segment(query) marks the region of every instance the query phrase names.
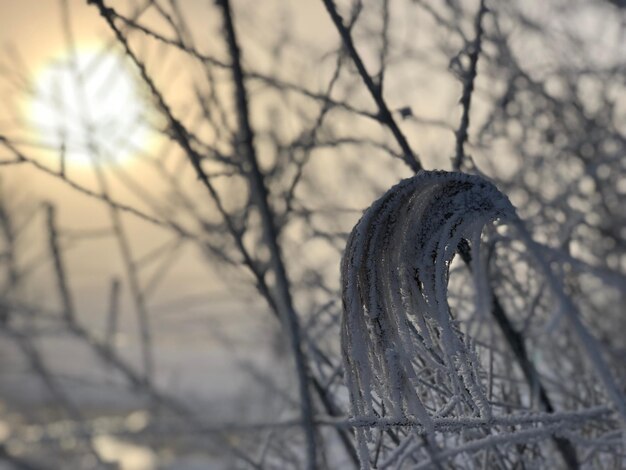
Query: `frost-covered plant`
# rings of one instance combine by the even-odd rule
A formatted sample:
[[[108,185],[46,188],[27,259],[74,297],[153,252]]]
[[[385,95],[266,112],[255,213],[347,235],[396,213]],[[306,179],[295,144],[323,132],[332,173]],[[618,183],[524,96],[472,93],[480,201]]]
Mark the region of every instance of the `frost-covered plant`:
[[[383,423],[404,425],[417,424],[426,454],[435,464],[445,452],[435,437],[443,416],[470,417],[486,424],[495,423],[494,411],[486,389],[486,376],[471,338],[462,332],[451,311],[448,300],[448,285],[451,262],[460,245],[470,243],[474,285],[474,314],[481,315],[491,306],[480,250],[482,232],[485,225],[499,219],[512,225],[550,287],[560,310],[567,316],[574,332],[617,409],[624,416],[624,399],[603,359],[596,341],[581,322],[574,304],[564,295],[561,284],[518,218],[510,201],[493,184],[482,177],[454,172],[421,171],[415,177],[402,180],[368,208],[349,236],[341,267],[343,292],[342,350],[353,415],[355,419],[361,464],[365,468],[369,468],[368,428],[380,426],[382,416],[387,418]]]

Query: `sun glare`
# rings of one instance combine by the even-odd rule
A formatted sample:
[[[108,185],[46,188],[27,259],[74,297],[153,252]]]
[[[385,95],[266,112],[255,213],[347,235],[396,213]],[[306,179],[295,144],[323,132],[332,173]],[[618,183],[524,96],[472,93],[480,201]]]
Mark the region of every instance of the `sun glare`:
[[[146,149],[150,133],[145,118],[145,109],[132,72],[122,57],[110,51],[102,51],[95,48],[84,48],[77,51],[73,57],[67,53],[61,54],[43,67],[36,77],[34,95],[29,109],[32,122],[44,145],[60,150],[66,164],[80,166],[92,165],[94,159],[111,164],[128,164],[138,152]]]

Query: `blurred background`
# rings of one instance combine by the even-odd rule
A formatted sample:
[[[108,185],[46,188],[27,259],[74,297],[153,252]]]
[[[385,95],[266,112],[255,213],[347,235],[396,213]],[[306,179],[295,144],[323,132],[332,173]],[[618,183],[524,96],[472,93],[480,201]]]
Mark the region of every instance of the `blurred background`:
[[[313,440],[317,468],[353,468],[358,465],[350,426],[332,424],[350,415],[340,352],[341,291],[338,266],[348,234],[366,207],[391,186],[419,168],[451,170],[459,154],[460,128],[470,136],[461,143],[462,171],[486,175],[509,197],[537,241],[546,246],[618,379],[624,385],[626,238],[626,48],[626,3],[598,0],[508,2],[439,0],[174,1],[0,0],[0,419],[0,468],[119,468],[124,470],[222,468],[308,468]],[[514,329],[524,338],[556,409],[569,410],[607,403],[590,367],[569,336],[540,280],[513,245],[504,241],[504,253],[491,261],[492,289],[500,295]],[[547,407],[536,401],[504,333],[472,323],[462,265],[456,282],[451,281],[450,298],[463,329],[470,324],[484,351],[497,351],[497,364],[510,373],[493,377],[509,409],[536,410]],[[579,442],[581,462],[594,468],[621,461],[615,416],[599,425],[589,424]],[[526,454],[498,456],[501,468],[514,468],[518,462],[561,462],[549,443],[533,443]],[[381,433],[380,460],[398,447],[398,435]],[[314,431],[305,426],[307,401],[317,419]],[[450,463],[462,468],[478,465],[471,459]]]

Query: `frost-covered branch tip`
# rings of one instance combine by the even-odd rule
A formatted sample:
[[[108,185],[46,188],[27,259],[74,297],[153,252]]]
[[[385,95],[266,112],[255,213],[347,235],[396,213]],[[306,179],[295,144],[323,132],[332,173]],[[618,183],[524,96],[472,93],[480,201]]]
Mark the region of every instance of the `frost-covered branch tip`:
[[[342,350],[354,416],[375,416],[375,404],[379,399],[387,414],[397,417],[409,415],[417,417],[429,435],[434,431],[432,419],[416,390],[422,387],[419,371],[424,368],[435,370],[440,378],[437,385],[452,390],[452,405],[474,415],[489,419],[490,407],[478,377],[478,366],[474,352],[456,327],[449,310],[447,292],[449,265],[462,239],[472,241],[472,249],[477,251],[483,226],[494,219],[514,216],[514,210],[510,202],[493,184],[478,176],[438,171],[421,171],[414,177],[401,181],[367,209],[349,237],[341,266],[344,312],[342,327]],[[365,433],[359,435],[362,463],[367,452],[364,446]]]
[[[478,314],[491,307],[480,250],[482,232],[485,225],[498,219],[505,220],[516,232],[536,270],[542,275],[559,309],[568,320],[581,348],[616,409],[626,422],[626,406],[624,396],[603,357],[601,346],[585,326],[577,307],[565,293],[561,280],[552,270],[508,199],[490,182],[481,177],[454,172],[421,171],[414,177],[401,181],[368,208],[349,236],[341,267],[343,295],[342,352],[353,417],[377,424],[382,416],[398,419],[413,417],[420,423],[422,437],[433,462],[444,454],[438,451],[434,436],[436,419],[446,415],[479,417],[484,423],[493,423],[491,407],[481,378],[483,374],[471,339],[461,333],[451,313],[448,301],[448,281],[450,264],[461,242],[471,244],[475,293],[475,309]],[[357,428],[360,462],[367,469],[369,460],[367,428]]]

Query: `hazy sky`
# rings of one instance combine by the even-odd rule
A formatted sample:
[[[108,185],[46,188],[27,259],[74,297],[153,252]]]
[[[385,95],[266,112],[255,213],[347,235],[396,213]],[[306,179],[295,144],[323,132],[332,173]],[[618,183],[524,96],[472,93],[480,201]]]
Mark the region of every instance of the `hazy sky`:
[[[216,222],[217,212],[182,152],[163,135],[164,121],[153,109],[144,85],[131,92],[118,83],[138,78],[129,64],[88,70],[83,100],[73,94],[75,84],[57,71],[68,66],[60,0],[0,0],[0,127],[0,132],[19,144],[21,150],[53,172],[59,171],[60,142],[68,144],[67,156],[85,134],[84,127],[73,128],[65,122],[81,114],[84,104],[102,132],[97,143],[113,157],[128,153],[127,136],[137,154],[105,169],[107,186],[90,165],[68,162],[67,174],[73,182],[99,194],[106,185],[111,199],[191,228],[204,240],[213,235],[233,254],[232,240],[221,225],[212,232],[197,221]],[[266,342],[245,347],[268,350],[278,323],[256,292],[252,275],[243,268],[231,269],[189,243],[177,249],[175,233],[123,212],[120,218],[147,297],[157,351],[166,371],[160,377],[174,388],[181,386],[179,364],[187,365],[188,390],[214,386],[198,370],[220,370],[215,383],[233,381],[231,366],[224,358],[231,337],[242,343],[250,331]],[[56,207],[70,286],[81,316],[99,334],[103,332],[112,278],[123,279],[122,318],[130,331],[136,322],[119,242],[111,233],[114,217],[106,204],[77,191],[59,178],[28,164],[0,166],[3,202],[15,206],[18,218],[38,210],[25,231],[19,263],[38,266],[23,297],[53,311],[59,297],[52,273],[42,201],[51,201]],[[364,207],[410,171],[383,146],[398,150],[388,131],[373,119],[335,108],[315,139],[321,142],[344,138],[382,144],[317,149],[297,190],[308,191],[300,200],[302,208],[282,233],[289,273],[300,282],[299,306],[312,309],[306,283],[319,287],[309,273],[331,280],[331,290],[339,286],[339,250],[310,228],[320,227],[322,235],[340,236],[350,230]],[[460,112],[461,83],[449,69],[450,60],[462,48],[462,40],[444,27],[439,27],[414,1],[392,3],[392,49],[385,77],[385,99],[426,169],[450,169]],[[256,71],[323,95],[331,81],[340,40],[320,0],[233,0],[246,71]],[[216,81],[209,81],[195,60],[135,31],[130,40],[177,117],[202,138],[233,159],[232,134],[220,137],[203,116],[195,92],[219,95],[227,115],[224,120],[234,122],[231,71],[215,68]],[[530,18],[543,23],[539,36],[503,21],[522,63],[539,79],[559,62],[574,63],[584,45],[585,60],[625,55],[610,39],[619,28],[616,21],[608,26],[578,11],[579,22],[557,16],[545,17],[539,0],[522,4]],[[300,134],[311,129],[324,100],[308,101],[300,94],[274,88],[248,77],[252,118],[262,164],[280,155],[288,163],[277,171],[276,181],[284,186],[294,172],[292,148],[278,149],[276,142],[292,144]],[[69,0],[73,36],[80,56],[90,64],[91,53],[107,49],[107,57],[125,61],[125,57],[108,52],[113,37],[103,18],[84,0]],[[219,16],[211,0],[180,1],[199,50],[227,62]],[[507,76],[488,76],[481,62],[472,103],[472,133],[507,86]],[[370,73],[378,67],[378,2],[372,0],[354,35]],[[377,110],[350,61],[346,62],[333,96],[373,115]],[[232,174],[216,181],[228,211],[256,215],[237,206],[248,194],[244,176]],[[260,259],[266,248],[260,235],[258,217],[245,242]],[[488,149],[489,163],[513,171],[506,150]],[[134,360],[139,356],[137,334],[124,336],[119,346]],[[60,369],[75,367],[65,357],[78,353],[53,343]],[[35,112],[43,122],[33,123],[33,105],[42,95],[57,113]],[[134,122],[153,126],[158,132],[132,140],[140,128],[121,120],[130,116]],[[580,48],[572,46],[566,27],[590,33]],[[151,10],[141,22],[160,31],[166,29]],[[504,18],[514,6],[504,1],[497,3]],[[271,194],[282,208],[282,185]],[[180,193],[188,197],[197,213],[185,208]],[[324,293],[338,305],[341,297],[332,290]],[[468,146],[478,162],[484,149]],[[106,2],[130,10],[131,1]],[[410,108],[414,116],[404,119],[398,110]],[[152,160],[163,162],[165,176],[161,175]],[[83,356],[76,367],[91,368]],[[495,55],[493,43],[482,52]],[[8,157],[0,144],[0,160]],[[304,229],[308,209],[313,214]],[[172,184],[167,176],[181,177]]]
[[[16,62],[25,65],[24,73],[34,87],[38,86],[42,76],[53,61],[63,57],[66,46],[62,23],[61,2],[49,0],[5,1],[0,2],[0,44],[4,48],[1,62],[5,69],[0,80],[0,95],[8,97],[17,110],[0,105],[0,131],[17,140],[33,142],[50,140],[32,125],[32,97],[28,89],[16,94],[14,77],[17,70]],[[109,229],[111,223],[107,206],[79,193],[57,178],[48,175],[27,164],[4,169],[0,174],[3,180],[4,197],[11,203],[25,201],[27,206],[37,207],[41,201],[52,201],[57,207],[58,224],[64,230],[77,231]],[[65,253],[72,289],[80,310],[100,315],[106,309],[108,285],[112,277],[124,274],[117,244],[112,238],[97,238],[66,242]],[[222,289],[199,258],[196,249],[182,249],[162,292],[162,300],[179,296],[202,294],[205,300],[213,297]],[[69,0],[74,39],[78,47],[90,46],[96,50],[111,42],[111,33],[95,8],[84,1]],[[133,251],[137,257],[164,242],[168,236],[164,232],[134,218],[122,216]],[[30,225],[26,235],[31,241],[23,256],[32,260],[45,255],[46,248],[43,216]],[[31,285],[33,300],[43,299],[56,288],[49,281],[49,271],[41,269]],[[152,176],[130,164],[119,169],[141,180],[155,197],[161,197],[164,190]],[[98,189],[94,176],[90,168],[70,163],[67,170],[70,178],[89,188]],[[120,182],[111,178],[110,189],[113,199],[141,207],[142,203]],[[35,146],[26,145],[22,148],[31,156],[36,155],[40,162],[54,171],[58,170],[58,152],[42,152]],[[104,102],[94,97],[90,107],[106,106],[119,90],[114,87]],[[116,103],[120,109],[109,110],[114,118],[128,112],[129,103]],[[13,119],[18,112],[24,119],[24,123],[15,123]],[[213,279],[211,289],[206,288],[207,279]],[[153,150],[145,139],[146,150]],[[125,305],[129,304],[128,295],[124,295]],[[109,79],[115,84],[115,77]],[[10,100],[3,100],[5,106]]]
[[[241,13],[255,6],[253,14],[236,16],[246,67],[265,70],[316,90],[324,90],[334,63],[334,56],[326,53],[338,44],[338,38],[320,1],[266,2],[261,9],[255,1],[234,2]],[[0,81],[0,97],[7,97],[0,109],[0,131],[16,139],[41,140],[41,132],[33,128],[29,111],[32,100],[27,92],[16,93],[15,73],[24,73],[35,87],[52,61],[61,57],[65,47],[60,2],[49,0],[0,0],[0,45],[6,48],[0,61],[4,71]],[[392,110],[409,106],[417,117],[457,125],[459,84],[449,71],[445,54],[430,56],[424,53],[433,45],[455,51],[459,46],[451,35],[435,28],[413,7],[401,12],[398,6],[394,13],[392,34],[395,42],[407,47],[416,56],[405,61],[390,62],[384,93]],[[106,206],[76,192],[64,183],[26,165],[1,172],[9,191],[22,193],[36,202],[42,199],[53,200],[59,207],[59,222],[67,229],[97,229],[109,224]],[[185,120],[186,104],[193,90],[193,73],[198,70],[140,37],[134,39],[133,46],[148,57],[148,66],[163,86],[167,85],[167,99],[174,103],[176,113]],[[104,281],[120,271],[119,263],[113,255],[115,247],[103,241],[93,241],[68,249],[73,268],[81,273],[74,281],[82,286],[81,292],[100,292]],[[403,129],[427,168],[448,168],[454,142],[452,129],[436,125],[419,125],[409,121],[402,123]],[[113,36],[95,8],[82,0],[68,0],[74,38],[78,46],[95,45],[103,49]],[[221,38],[215,34],[219,29],[219,18],[206,0],[183,1],[186,17],[200,48],[205,48],[218,57],[224,58]],[[129,216],[126,221],[133,243],[139,253],[146,252],[163,242],[163,232]],[[146,168],[131,160],[119,168],[141,184],[151,197],[167,201],[167,186],[157,180]],[[286,24],[292,29],[284,69],[276,70],[267,52]],[[180,285],[191,289],[189,279],[199,279],[197,272],[205,268],[192,261],[198,254],[190,251],[169,288],[175,291]],[[260,128],[268,127],[267,110],[277,97],[257,92],[259,85],[251,85],[254,117]],[[480,120],[480,97],[502,86],[479,74],[472,112],[475,122]],[[117,200],[139,207],[145,204],[127,186],[116,179],[111,181],[111,190]],[[372,171],[380,180],[380,188],[385,188],[407,170],[393,162],[382,171],[377,168]],[[337,120],[333,130],[339,134],[361,126],[376,135],[381,134],[380,126],[358,122],[352,117],[347,120]],[[117,105],[114,100],[120,89],[112,85],[112,92],[100,106],[114,106],[112,115],[127,114],[133,99]],[[72,166],[68,170],[73,178],[89,187],[96,187],[93,172]],[[528,38],[528,60],[540,63],[544,56],[535,52],[546,46]],[[372,109],[372,102],[362,88],[357,87],[352,94],[364,108]],[[372,49],[360,44],[368,68],[375,70],[376,56]],[[36,148],[26,147],[34,154],[41,154],[42,162],[56,170],[58,166],[58,151],[49,160]],[[301,130],[296,123],[285,120],[278,131],[295,135]],[[337,156],[325,153],[310,165],[322,169]],[[15,125],[9,104],[16,105],[26,121],[24,125]],[[372,194],[354,192],[355,207],[363,207]],[[136,144],[145,151],[156,152],[160,147],[147,139]],[[320,193],[343,189],[338,178],[334,185],[321,186]],[[186,189],[200,191],[197,182],[189,175]],[[538,16],[541,12],[536,2],[528,6],[528,14]],[[157,24],[155,18],[149,14],[141,20],[147,24]],[[156,119],[154,114],[146,107],[145,120]],[[583,22],[592,30],[596,27],[590,18]],[[293,105],[294,115],[298,112],[310,111]],[[332,182],[334,175],[330,172],[324,182]],[[128,7],[129,1],[110,4]],[[15,64],[23,60],[26,71]],[[554,19],[554,26],[560,28],[559,19]]]

